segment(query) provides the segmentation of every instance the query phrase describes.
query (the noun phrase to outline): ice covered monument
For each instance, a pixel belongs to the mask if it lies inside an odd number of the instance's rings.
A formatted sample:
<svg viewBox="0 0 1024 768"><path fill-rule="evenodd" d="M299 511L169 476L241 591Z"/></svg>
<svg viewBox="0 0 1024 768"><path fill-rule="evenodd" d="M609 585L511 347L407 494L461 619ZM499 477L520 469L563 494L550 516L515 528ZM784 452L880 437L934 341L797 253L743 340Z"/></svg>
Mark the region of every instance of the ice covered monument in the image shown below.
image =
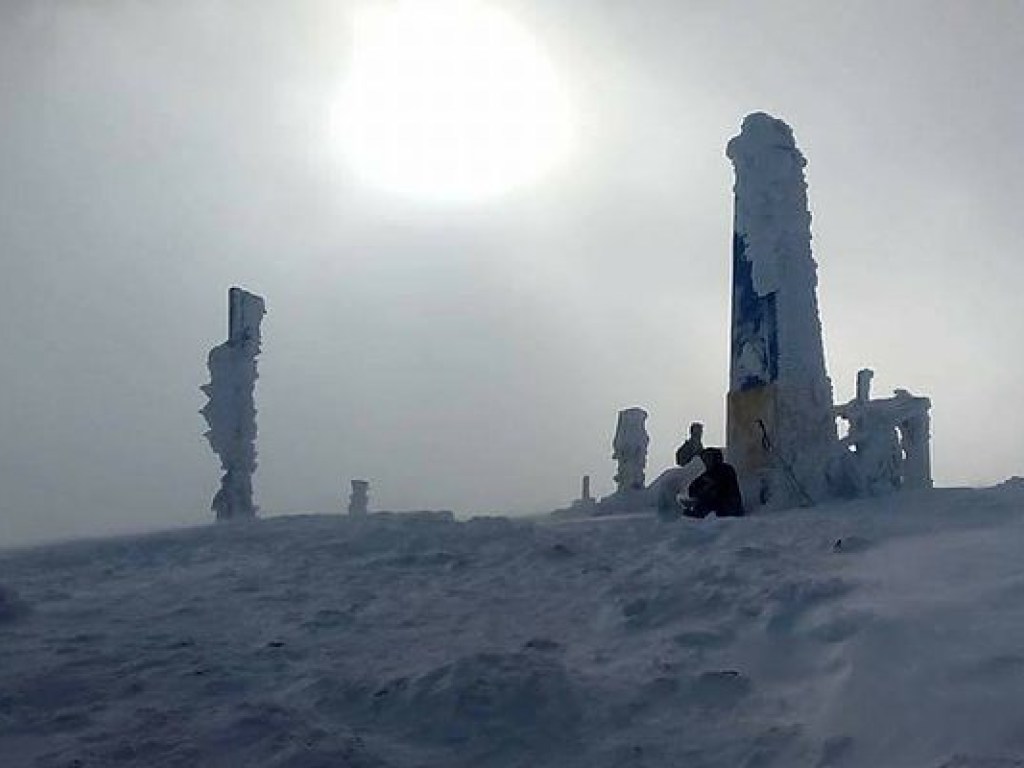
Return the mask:
<svg viewBox="0 0 1024 768"><path fill-rule="evenodd" d="M870 398L870 372L866 369L858 376L857 395L851 402L835 407L827 369L817 297L817 266L811 250L811 222L804 169L807 161L795 143L793 131L785 122L761 112L746 116L739 135L730 140L725 151L735 170L729 381L726 433L726 455L736 470L747 510L808 506L834 498L876 495L898 489L931 488L929 399L896 389L893 397L875 400ZM612 456L618 463L615 492L594 504L575 503L559 513L605 513L671 507L699 469L677 458L678 466L666 469L649 485L644 485L647 453L646 411L638 407L619 411ZM848 433L840 440L836 419L846 419Z"/></svg>
<svg viewBox="0 0 1024 768"><path fill-rule="evenodd" d="M233 286L229 291L229 324L227 341L211 350L207 359L211 382L201 388L210 400L200 412L210 427L205 434L213 450L219 457L223 473L220 488L214 496L211 507L218 520L255 517L256 508L253 502L252 477L257 465L255 444L257 432L254 392L257 375L256 358L260 352L260 325L265 312L264 298Z"/></svg>
<svg viewBox="0 0 1024 768"><path fill-rule="evenodd" d="M829 495L827 476L830 462L839 451L830 378L827 374L816 293L817 269L811 250L810 217L804 173L806 162L787 123L763 113L746 116L740 134L729 141L726 154L735 167L731 344L727 423L727 452L738 473L747 507L781 508L811 504Z"/></svg>
<svg viewBox="0 0 1024 768"><path fill-rule="evenodd" d="M817 298L817 266L812 255L804 155L797 148L791 128L782 121L760 112L745 117L740 134L729 142L726 153L735 167L731 351L727 416L727 446L729 458L737 470L747 507L776 509L812 504L830 497L875 495L903 488L931 488L929 399L899 389L891 399L870 399L871 370L860 371L855 399L835 408L832 386L827 373ZM835 418L844 418L849 424L848 436L838 440Z"/></svg>

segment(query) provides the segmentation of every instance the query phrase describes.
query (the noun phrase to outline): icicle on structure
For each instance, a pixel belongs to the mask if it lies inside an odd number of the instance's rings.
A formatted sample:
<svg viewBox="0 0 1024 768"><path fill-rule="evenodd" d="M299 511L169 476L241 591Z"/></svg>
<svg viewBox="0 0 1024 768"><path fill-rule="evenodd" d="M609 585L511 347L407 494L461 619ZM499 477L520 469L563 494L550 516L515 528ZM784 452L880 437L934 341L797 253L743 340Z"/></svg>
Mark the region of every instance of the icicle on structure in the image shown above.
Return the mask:
<svg viewBox="0 0 1024 768"><path fill-rule="evenodd" d="M831 383L827 375L816 294L817 268L811 252L810 220L804 174L806 160L795 144L791 128L782 121L760 112L745 117L740 134L729 142L726 153L735 166L735 195L730 382L727 409L727 450L741 480L747 506L777 508L811 504L828 495L828 463L836 457L838 449Z"/></svg>
<svg viewBox="0 0 1024 768"><path fill-rule="evenodd" d="M201 388L210 400L200 412L210 427L205 434L213 450L219 457L223 471L220 488L213 498L211 507L218 520L255 518L257 508L253 503L252 476L257 466L255 441L257 436L256 411L254 400L255 383L258 378L256 360L261 348L260 324L265 313L264 298L233 286L229 291L229 325L227 342L211 349L208 359L210 383Z"/></svg>

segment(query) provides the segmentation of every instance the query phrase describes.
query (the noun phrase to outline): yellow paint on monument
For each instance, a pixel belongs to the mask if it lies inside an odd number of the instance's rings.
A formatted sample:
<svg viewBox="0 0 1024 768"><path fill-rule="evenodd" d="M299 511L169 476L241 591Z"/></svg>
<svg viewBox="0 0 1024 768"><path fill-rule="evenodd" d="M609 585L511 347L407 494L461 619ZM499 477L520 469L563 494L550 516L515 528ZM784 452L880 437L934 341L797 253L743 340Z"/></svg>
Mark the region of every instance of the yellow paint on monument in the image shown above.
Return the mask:
<svg viewBox="0 0 1024 768"><path fill-rule="evenodd" d="M749 506L758 506L766 501L765 495L772 465L772 458L765 444L765 430L769 436L775 435L777 416L777 388L775 384L768 384L763 386L729 393L727 399L727 440L728 460L736 469L745 501Z"/></svg>

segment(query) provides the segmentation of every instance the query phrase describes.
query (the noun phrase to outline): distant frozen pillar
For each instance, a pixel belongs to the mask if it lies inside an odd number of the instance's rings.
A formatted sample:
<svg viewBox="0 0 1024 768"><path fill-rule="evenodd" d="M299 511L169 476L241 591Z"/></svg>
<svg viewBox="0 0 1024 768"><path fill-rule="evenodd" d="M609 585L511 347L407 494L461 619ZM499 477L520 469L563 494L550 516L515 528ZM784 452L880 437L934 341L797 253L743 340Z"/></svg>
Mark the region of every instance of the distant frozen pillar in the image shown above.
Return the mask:
<svg viewBox="0 0 1024 768"><path fill-rule="evenodd" d="M915 398L899 389L896 398L908 402L906 398L912 398L920 403L915 414L909 415L900 423L899 428L904 454L904 487L910 489L922 489L934 487L931 473L930 438L930 401L925 398Z"/></svg>
<svg viewBox="0 0 1024 768"><path fill-rule="evenodd" d="M208 361L211 382L201 388L210 400L201 411L210 428L205 434L220 460L223 472L220 489L215 495L211 506L218 520L255 517L256 509L253 502L252 477L257 465L255 443L257 432L254 391L257 374L256 358L260 351L260 324L265 312L265 305L262 297L233 286L229 291L229 319L228 340L210 351Z"/></svg>
<svg viewBox="0 0 1024 768"><path fill-rule="evenodd" d="M870 399L871 382L875 373L870 369L862 369L857 373L856 386L856 401L862 404L867 403Z"/></svg>
<svg viewBox="0 0 1024 768"><path fill-rule="evenodd" d="M617 461L618 467L615 479L618 491L642 490L645 485L645 470L649 440L645 425L648 414L641 408L635 407L619 411L616 430L613 440L613 458Z"/></svg>
<svg viewBox="0 0 1024 768"><path fill-rule="evenodd" d="M348 507L348 515L361 516L368 514L369 494L369 482L364 480L351 480L351 490Z"/></svg>
<svg viewBox="0 0 1024 768"><path fill-rule="evenodd" d="M727 444L729 461L736 467L747 505L780 508L819 501L827 494L826 469L837 448L831 383L827 375L816 295L817 269L811 251L810 223L804 174L805 161L787 124L762 112L746 116L740 134L729 142L726 153L735 166L735 193L730 380L727 413Z"/></svg>

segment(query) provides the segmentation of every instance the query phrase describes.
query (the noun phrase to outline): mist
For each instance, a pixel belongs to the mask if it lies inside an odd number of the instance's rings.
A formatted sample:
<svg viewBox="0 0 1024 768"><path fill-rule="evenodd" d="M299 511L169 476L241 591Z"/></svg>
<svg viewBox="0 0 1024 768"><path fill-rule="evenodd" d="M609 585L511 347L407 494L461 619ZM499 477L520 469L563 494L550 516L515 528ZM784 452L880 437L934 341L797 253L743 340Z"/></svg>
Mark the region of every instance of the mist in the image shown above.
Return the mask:
<svg viewBox="0 0 1024 768"><path fill-rule="evenodd" d="M563 506L577 494L580 475L591 474L598 494L612 491L611 439L617 410L637 405L650 412L649 476L668 465L691 420L704 421L709 445L724 442L733 175L723 148L746 114L763 109L789 122L806 157L826 354L837 402L851 398L856 370L872 366L880 395L898 386L932 397L934 477L939 485L990 484L1022 471L1024 415L1004 405L1024 379L1021 356L1008 353L1024 331L1017 295L1023 277L1017 209L1024 193L1024 96L1017 72L1024 50L1024 8L1015 3L871 2L840 5L810 2L496 2L535 35L571 94L578 127L573 153L541 180L497 197L453 204L407 200L365 185L341 160L331 123L351 44L352 3L186 2L155 4L36 1L0 5L0 507L0 544L206 523L220 468L201 434L206 352L225 338L227 287L238 284L268 299L260 369L257 501L264 514L341 511L350 477L370 480L372 507L522 514Z"/></svg>

